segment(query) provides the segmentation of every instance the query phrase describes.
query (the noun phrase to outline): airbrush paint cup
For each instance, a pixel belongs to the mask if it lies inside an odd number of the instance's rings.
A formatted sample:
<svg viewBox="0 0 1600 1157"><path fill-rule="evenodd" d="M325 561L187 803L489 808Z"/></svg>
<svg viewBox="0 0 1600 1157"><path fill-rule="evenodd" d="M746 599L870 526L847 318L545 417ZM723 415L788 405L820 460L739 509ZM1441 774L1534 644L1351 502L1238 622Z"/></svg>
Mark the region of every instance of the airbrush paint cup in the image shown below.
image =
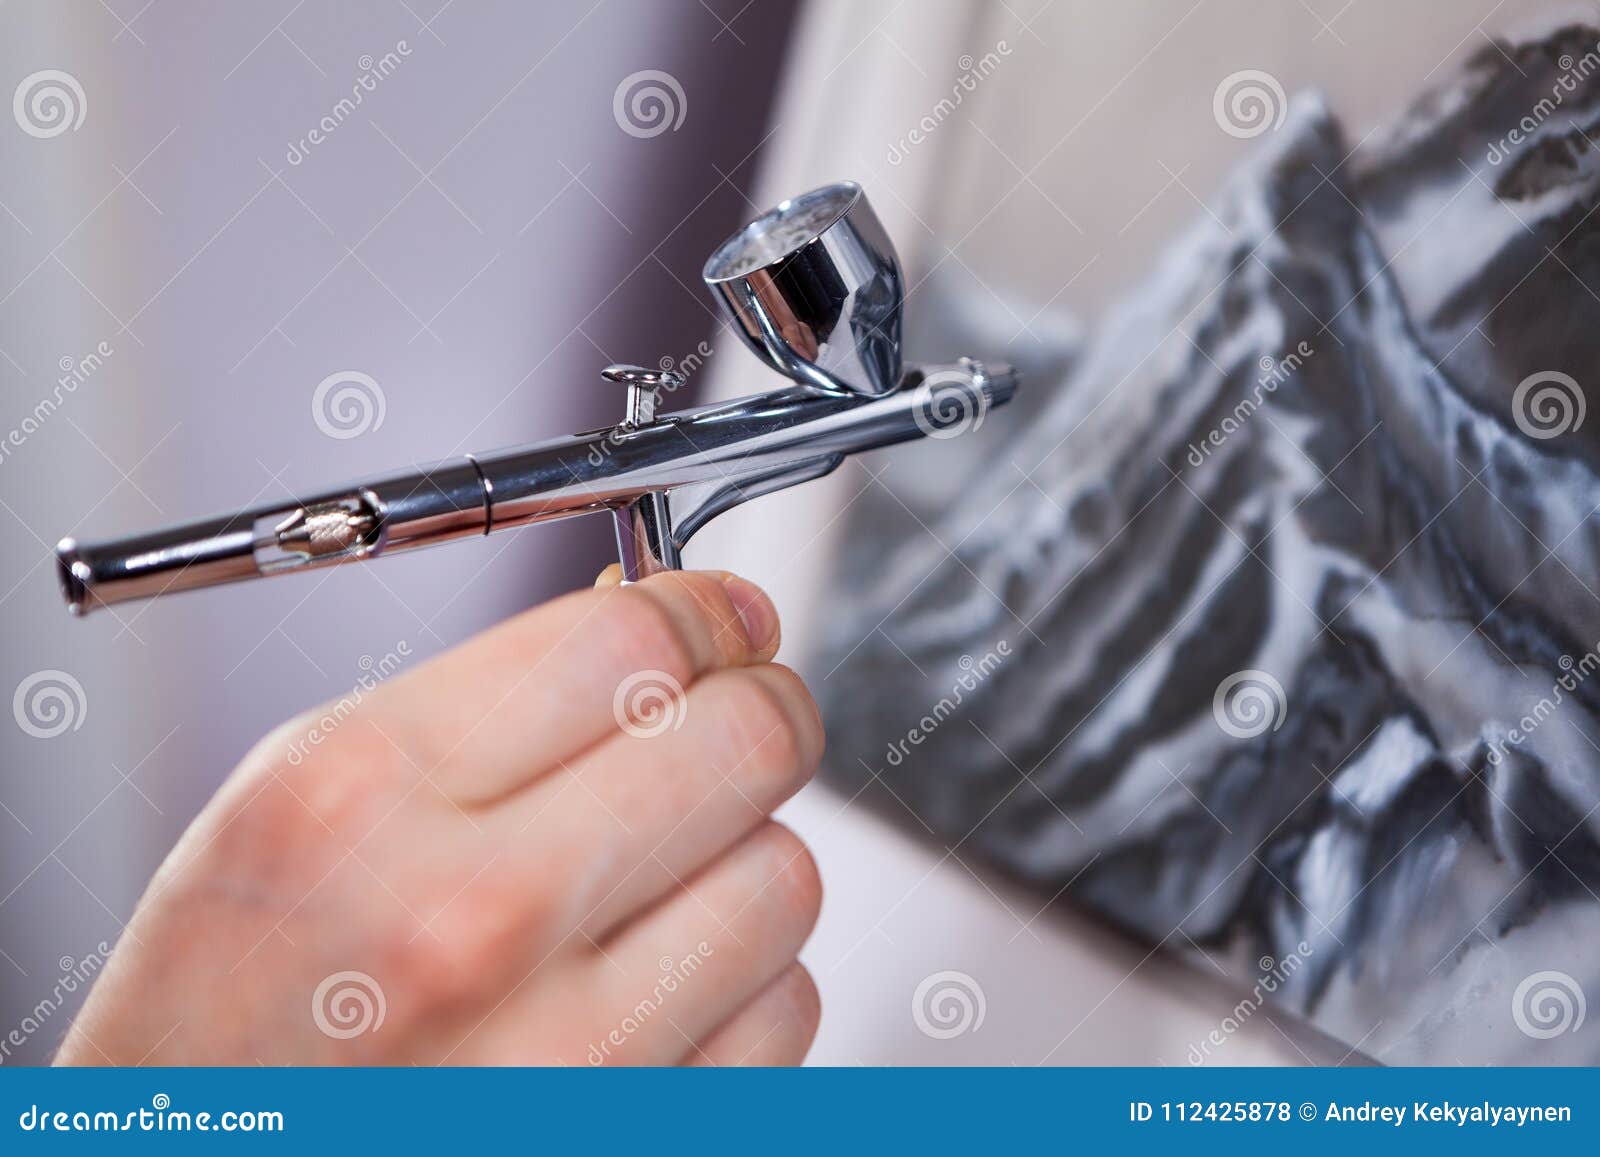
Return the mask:
<svg viewBox="0 0 1600 1157"><path fill-rule="evenodd" d="M780 203L725 241L709 258L702 273L706 284L731 317L743 341L780 373L822 392L879 396L896 389L902 379L901 322L904 293L902 274L895 250L859 185L850 181L821 187Z"/></svg>

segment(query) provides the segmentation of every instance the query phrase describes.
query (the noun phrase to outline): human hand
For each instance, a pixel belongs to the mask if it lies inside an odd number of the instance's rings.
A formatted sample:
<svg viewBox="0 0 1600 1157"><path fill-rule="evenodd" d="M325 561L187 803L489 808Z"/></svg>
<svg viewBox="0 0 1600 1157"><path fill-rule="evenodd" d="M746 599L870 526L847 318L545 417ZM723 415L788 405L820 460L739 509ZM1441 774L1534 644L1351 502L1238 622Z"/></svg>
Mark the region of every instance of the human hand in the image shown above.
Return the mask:
<svg viewBox="0 0 1600 1157"><path fill-rule="evenodd" d="M821 893L816 865L799 839L768 816L812 776L824 748L820 715L798 676L774 662L780 627L771 600L743 579L708 573L665 573L619 589L615 577L522 614L363 695L350 711L321 708L286 723L255 746L184 835L154 879L56 1059L63 1064L371 1064L798 1063L811 1043L820 1013L815 985L795 957L818 917Z"/></svg>

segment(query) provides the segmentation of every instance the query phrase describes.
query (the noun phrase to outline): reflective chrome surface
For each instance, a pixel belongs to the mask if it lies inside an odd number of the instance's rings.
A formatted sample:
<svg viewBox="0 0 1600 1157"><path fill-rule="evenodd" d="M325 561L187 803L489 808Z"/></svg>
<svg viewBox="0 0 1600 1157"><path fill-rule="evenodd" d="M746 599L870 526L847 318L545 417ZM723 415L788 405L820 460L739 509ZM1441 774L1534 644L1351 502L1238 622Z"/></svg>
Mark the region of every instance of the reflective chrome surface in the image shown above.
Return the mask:
<svg viewBox="0 0 1600 1157"><path fill-rule="evenodd" d="M799 384L731 402L660 414L659 398L684 384L677 374L631 366L609 366L602 376L627 388L624 417L613 427L435 464L213 519L101 543L63 540L56 550L62 591L73 613L160 594L347 562L574 515L609 510L616 519L618 548L627 581L679 566L682 547L712 517L754 497L822 476L849 454L927 436L942 438L979 423L987 407L1009 401L1018 383L1011 367L974 362L901 370L900 353L901 277L892 248L857 186L846 183L814 191L777 207L724 244L707 264L707 282L733 312L754 349Z"/></svg>
<svg viewBox="0 0 1600 1157"><path fill-rule="evenodd" d="M901 315L904 291L900 266L892 244L858 184L843 182L811 191L784 202L733 235L715 251L702 271L705 282L729 314L745 343L779 372L820 391L881 395L896 389L901 379Z"/></svg>

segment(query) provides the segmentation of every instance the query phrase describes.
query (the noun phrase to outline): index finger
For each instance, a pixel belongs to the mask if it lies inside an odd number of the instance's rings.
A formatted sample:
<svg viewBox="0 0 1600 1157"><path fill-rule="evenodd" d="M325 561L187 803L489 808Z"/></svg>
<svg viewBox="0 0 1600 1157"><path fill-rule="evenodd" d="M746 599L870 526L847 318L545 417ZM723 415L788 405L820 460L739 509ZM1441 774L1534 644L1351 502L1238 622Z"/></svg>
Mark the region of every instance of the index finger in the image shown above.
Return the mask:
<svg viewBox="0 0 1600 1157"><path fill-rule="evenodd" d="M768 662L776 653L781 635L777 612L770 599L754 584L725 572L667 572L621 587L576 592L516 616L379 688L370 698L369 719L448 795L465 803L484 803L519 789L634 721L629 716L638 688L647 685L657 705L677 700L696 679L714 669Z"/></svg>

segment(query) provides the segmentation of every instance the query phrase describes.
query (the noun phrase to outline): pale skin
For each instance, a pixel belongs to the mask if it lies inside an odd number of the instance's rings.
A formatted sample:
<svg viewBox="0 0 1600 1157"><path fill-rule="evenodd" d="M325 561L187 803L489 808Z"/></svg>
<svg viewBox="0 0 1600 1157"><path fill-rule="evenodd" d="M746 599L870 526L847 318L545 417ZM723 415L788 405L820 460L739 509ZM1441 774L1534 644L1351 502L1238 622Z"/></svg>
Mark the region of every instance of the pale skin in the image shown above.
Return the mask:
<svg viewBox="0 0 1600 1157"><path fill-rule="evenodd" d="M769 814L810 779L823 752L823 728L814 702L796 674L773 661L781 632L771 599L747 581L719 573L667 573L621 588L614 567L592 589L539 606L381 684L313 746L301 742L328 707L287 722L254 747L186 832L152 882L56 1058L62 1064L795 1064L805 1057L820 1018L817 990L796 957L820 912L821 884L811 853ZM645 671L667 675L684 692L663 707L677 727L615 711L616 688Z"/></svg>

